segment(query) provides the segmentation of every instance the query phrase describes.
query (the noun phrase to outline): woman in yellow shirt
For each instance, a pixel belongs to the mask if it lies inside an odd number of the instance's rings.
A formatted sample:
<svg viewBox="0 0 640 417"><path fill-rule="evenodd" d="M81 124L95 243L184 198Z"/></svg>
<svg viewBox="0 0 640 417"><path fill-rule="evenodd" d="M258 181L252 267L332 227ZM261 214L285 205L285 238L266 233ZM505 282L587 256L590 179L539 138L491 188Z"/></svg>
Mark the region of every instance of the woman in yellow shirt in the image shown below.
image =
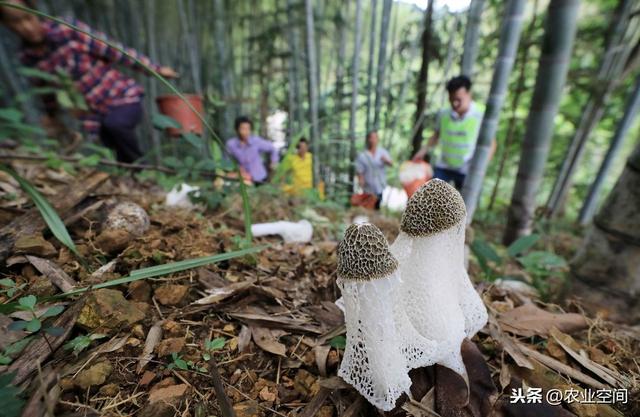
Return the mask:
<svg viewBox="0 0 640 417"><path fill-rule="evenodd" d="M312 154L308 150L308 143L307 139L303 137L298 142L296 146L297 152L286 156L284 163L286 166L287 171L291 172L291 183L285 185L284 189L287 193L297 195L303 194L305 191L313 188L312 172L313 161L312 163Z"/></svg>

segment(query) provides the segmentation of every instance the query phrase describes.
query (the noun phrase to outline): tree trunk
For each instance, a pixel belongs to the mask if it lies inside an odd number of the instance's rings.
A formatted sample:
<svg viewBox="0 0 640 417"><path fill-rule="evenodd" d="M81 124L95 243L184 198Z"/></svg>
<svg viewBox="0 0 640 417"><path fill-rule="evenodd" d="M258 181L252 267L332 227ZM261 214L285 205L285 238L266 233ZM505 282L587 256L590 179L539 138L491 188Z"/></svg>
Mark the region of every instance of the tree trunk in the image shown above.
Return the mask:
<svg viewBox="0 0 640 417"><path fill-rule="evenodd" d="M157 51L155 21L155 0L147 0L145 1L147 32L147 52L149 57L152 61L157 63L158 55ZM154 101L158 94L158 87L156 77L149 77L149 97L147 100L147 111L144 113L146 118L151 111L151 109L155 109L155 105ZM162 159L162 150L159 132L155 129L151 129L150 132L154 150L155 162L159 166Z"/></svg>
<svg viewBox="0 0 640 417"><path fill-rule="evenodd" d="M293 118L295 114L296 126L296 131L300 131L304 125L304 111L300 85L299 81L301 77L299 64L301 60L300 57L300 49L297 20L294 16L294 0L287 0L288 39L291 50L289 88L292 92L294 103L294 109L290 109L290 113L289 117Z"/></svg>
<svg viewBox="0 0 640 417"><path fill-rule="evenodd" d="M213 0L215 19L216 19L214 27L216 50L219 68L221 68L220 89L225 105L221 119L220 127L220 132L223 140L232 136L234 132L233 123L237 113L234 105L230 104L234 97L233 86L234 88L233 62L230 58L228 46L228 32L225 5L223 0Z"/></svg>
<svg viewBox="0 0 640 417"><path fill-rule="evenodd" d="M521 152L519 167L508 215L507 223L503 239L507 245L520 236L530 234L536 202L536 196L548 155L554 126L554 121L565 82L576 30L577 18L580 0L551 0L545 24L545 31L532 102Z"/></svg>
<svg viewBox="0 0 640 417"><path fill-rule="evenodd" d="M609 37L605 51L594 85L596 86L581 114L581 118L562 165L547 203L549 217L559 214L566 200L571 184L572 177L582 158L589 135L604 115L605 106L613 90L618 84L625 65L632 49L627 35L633 0L621 0L611 22L608 33Z"/></svg>
<svg viewBox="0 0 640 417"><path fill-rule="evenodd" d="M319 182L319 146L320 142L319 131L318 104L318 79L315 44L315 37L313 7L312 0L305 0L306 23L307 56L308 78L309 110L309 115L311 123L310 145L313 152L313 179L314 187Z"/></svg>
<svg viewBox="0 0 640 417"><path fill-rule="evenodd" d="M399 93L393 113L394 113L388 126L385 126L386 135L384 139L385 147L389 147L393 143L395 136L397 123L400 117L401 110L403 109L408 87L413 77L413 73L411 65L415 58L419 49L420 37L416 37L416 39L412 42L410 55L407 61L406 70L406 74Z"/></svg>
<svg viewBox="0 0 640 417"><path fill-rule="evenodd" d="M187 13L184 2L184 0L178 0L178 13L180 21L185 37L185 46L187 50L190 63L190 69L193 80L193 85L196 93L202 93L202 86L200 70L200 65L199 67L200 60L198 56L199 46L196 36L192 31L192 25L195 23L189 19Z"/></svg>
<svg viewBox="0 0 640 417"><path fill-rule="evenodd" d="M367 131L371 130L371 101L373 82L373 72L376 32L376 26L377 8L378 0L371 0L371 22L369 40L369 54L367 72L366 106L366 129Z"/></svg>
<svg viewBox="0 0 640 417"><path fill-rule="evenodd" d="M507 129L506 137L502 146L502 152L496 177L496 181L493 188L488 207L489 211L493 209L501 181L509 154L512 142L515 135L518 118L516 114L522 94L525 90L526 86L526 70L529 58L531 39L535 30L538 14L538 6L539 0L535 0L533 7L533 16L527 30L527 38L520 49L521 53L518 79L510 106L511 114Z"/></svg>
<svg viewBox="0 0 640 417"><path fill-rule="evenodd" d="M602 163L595 179L589 190L588 195L580 212L579 217L579 221L581 225L585 225L590 222L595 212L602 186L605 179L627 135L640 108L640 74L636 79L636 84L632 94L629 98L624 115L618 126L616 131L613 137L609 148Z"/></svg>
<svg viewBox="0 0 640 417"><path fill-rule="evenodd" d="M424 119L423 115L426 110L426 98L428 83L428 72L430 57L430 50L432 23L433 7L434 0L429 0L428 6L425 12L424 28L422 35L422 61L420 70L417 81L416 90L417 100L415 118L416 129L412 139L412 155L416 153L420 148L423 140Z"/></svg>
<svg viewBox="0 0 640 417"><path fill-rule="evenodd" d="M464 50L461 63L461 73L471 78L473 77L473 68L477 58L480 33L480 29L481 17L483 10L485 0L472 0L469 8L467 22L464 39Z"/></svg>
<svg viewBox="0 0 640 417"><path fill-rule="evenodd" d="M344 86L345 59L346 49L346 31L347 27L346 18L348 14L348 2L343 8L340 8L336 17L338 23L336 44L337 46L336 78L335 83L335 99L334 116L336 120L336 131L335 133L336 137L341 137L342 127L342 118Z"/></svg>
<svg viewBox="0 0 640 417"><path fill-rule="evenodd" d="M637 302L637 298L640 293L640 209L640 142L627 162L624 170L599 213L594 220L594 224L572 264L572 270L576 279L574 283L575 291L587 299L601 305L605 305L607 309L617 309L625 320L636 323L640 316L640 306Z"/></svg>
<svg viewBox="0 0 640 417"><path fill-rule="evenodd" d="M480 195L489 160L491 145L496 135L501 111L507 91L510 75L515 61L522 28L523 15L527 0L510 0L505 13L500 40L499 51L495 66L493 77L484 115L480 129L475 151L468 175L465 181L462 193L467 209L467 222L471 223Z"/></svg>
<svg viewBox="0 0 640 417"><path fill-rule="evenodd" d="M362 0L356 0L356 12L354 50L352 60L352 83L351 104L349 124L350 147L349 148L349 179L355 189L355 183L354 179L355 175L356 141L356 115L358 106L359 73L360 59L359 59L361 44L362 8Z"/></svg>
<svg viewBox="0 0 640 417"><path fill-rule="evenodd" d="M387 42L389 30L389 24L393 0L384 0L382 14L380 32L380 42L378 58L376 93L375 97L374 114L373 129L375 130L379 129L380 114L383 96L384 76L386 67L387 55Z"/></svg>
<svg viewBox="0 0 640 417"><path fill-rule="evenodd" d="M459 22L459 14L452 14L449 15L452 17L451 28L445 31L449 33L449 38L447 42L445 62L443 73L443 80L439 84L439 86L445 86L447 81L450 77L451 68L453 63L454 39L458 38ZM440 96L437 104L439 109L444 108L445 102L445 94L447 93L446 88L439 88L440 92ZM436 119L436 125L438 125L440 117L439 113Z"/></svg>

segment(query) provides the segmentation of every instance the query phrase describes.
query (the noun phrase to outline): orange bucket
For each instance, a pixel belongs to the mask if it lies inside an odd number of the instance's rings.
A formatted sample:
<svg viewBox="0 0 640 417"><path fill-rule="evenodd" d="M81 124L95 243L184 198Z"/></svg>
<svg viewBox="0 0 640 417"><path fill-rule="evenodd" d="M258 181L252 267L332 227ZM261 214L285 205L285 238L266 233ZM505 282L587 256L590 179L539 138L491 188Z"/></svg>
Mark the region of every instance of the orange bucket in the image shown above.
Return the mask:
<svg viewBox="0 0 640 417"><path fill-rule="evenodd" d="M369 209L374 209L377 202L377 196L372 194L364 193L359 194L353 194L350 199L351 205L355 207L363 207Z"/></svg>
<svg viewBox="0 0 640 417"><path fill-rule="evenodd" d="M183 100L178 95L165 95L156 98L156 102L161 113L174 119L182 126L182 131L175 128L168 128L168 133L172 136L179 136L183 133L193 133L201 136L203 132L203 126L202 122L199 118ZM203 100L201 96L197 95L183 95L187 100L195 109L198 113L203 114Z"/></svg>
<svg viewBox="0 0 640 417"><path fill-rule="evenodd" d="M409 183L405 184L403 184L403 187L408 197L411 197L418 189L422 185L427 181L424 179L416 179Z"/></svg>
<svg viewBox="0 0 640 417"><path fill-rule="evenodd" d="M400 181L409 198L411 197L420 186L432 178L433 173L430 165L423 161L418 162L406 161L400 165L399 177Z"/></svg>

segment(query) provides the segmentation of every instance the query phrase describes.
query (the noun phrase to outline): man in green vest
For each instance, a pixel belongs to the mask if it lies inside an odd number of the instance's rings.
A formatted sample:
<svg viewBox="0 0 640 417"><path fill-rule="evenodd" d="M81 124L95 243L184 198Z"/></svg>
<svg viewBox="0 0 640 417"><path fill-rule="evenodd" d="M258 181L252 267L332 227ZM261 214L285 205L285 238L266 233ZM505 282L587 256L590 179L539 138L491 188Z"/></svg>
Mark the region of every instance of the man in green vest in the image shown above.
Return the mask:
<svg viewBox="0 0 640 417"><path fill-rule="evenodd" d="M435 165L434 178L438 178L447 182L453 182L457 190L461 190L473 157L484 112L484 106L472 100L470 79L466 76L460 75L449 80L446 85L452 110L443 109L440 115L438 127L428 141L428 145L417 152L413 159L418 162L438 144L440 145L440 155ZM496 144L495 138L492 142L491 157L495 151Z"/></svg>

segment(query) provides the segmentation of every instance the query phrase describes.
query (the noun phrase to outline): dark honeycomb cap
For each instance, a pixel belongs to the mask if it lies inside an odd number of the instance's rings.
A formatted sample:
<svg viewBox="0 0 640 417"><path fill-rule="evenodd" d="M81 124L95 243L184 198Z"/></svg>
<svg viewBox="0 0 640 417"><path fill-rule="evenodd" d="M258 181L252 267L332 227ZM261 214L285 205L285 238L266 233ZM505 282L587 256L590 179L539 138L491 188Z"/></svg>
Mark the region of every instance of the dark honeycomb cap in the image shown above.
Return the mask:
<svg viewBox="0 0 640 417"><path fill-rule="evenodd" d="M389 275L397 269L398 262L389 250L388 243L381 231L374 225L369 223L351 224L347 229L344 238L338 245L338 267L337 271L338 277L347 280L360 280L364 281L383 278Z"/></svg>
<svg viewBox="0 0 640 417"><path fill-rule="evenodd" d="M401 230L413 237L422 237L432 235L448 229L462 221L466 215L466 209L463 198L453 186L439 179L432 179L420 187L409 200L401 221Z"/></svg>

